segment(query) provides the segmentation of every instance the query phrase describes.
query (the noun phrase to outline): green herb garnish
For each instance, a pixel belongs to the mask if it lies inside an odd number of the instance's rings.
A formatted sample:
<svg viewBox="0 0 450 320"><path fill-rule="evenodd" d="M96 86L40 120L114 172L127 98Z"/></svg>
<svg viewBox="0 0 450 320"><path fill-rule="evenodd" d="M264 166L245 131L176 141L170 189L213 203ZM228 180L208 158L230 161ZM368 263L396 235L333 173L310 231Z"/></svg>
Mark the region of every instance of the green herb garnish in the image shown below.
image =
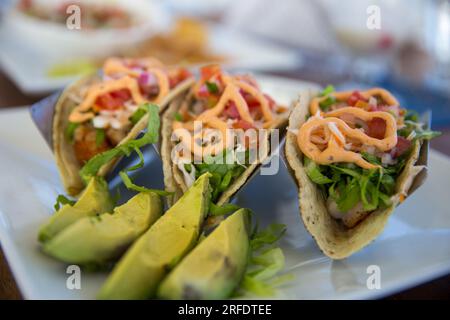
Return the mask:
<svg viewBox="0 0 450 320"><path fill-rule="evenodd" d="M147 113L147 109L144 107L140 107L129 117L130 121L133 125L137 124L142 117Z"/></svg>
<svg viewBox="0 0 450 320"><path fill-rule="evenodd" d="M79 124L80 123L69 122L66 128L65 133L66 139L72 143L74 139L75 130L78 128Z"/></svg>
<svg viewBox="0 0 450 320"><path fill-rule="evenodd" d="M119 173L120 176L123 182L127 189L136 191L141 192L152 192L157 194L161 196L167 196L172 194L171 192L163 191L165 190L153 189L147 188L143 186L139 186L133 183L131 179L128 175L127 173L133 171L137 170L143 167L144 163L144 158L142 153L140 149L136 147L134 151L138 154L139 158L139 162L137 164L127 168L120 172Z"/></svg>
<svg viewBox="0 0 450 320"><path fill-rule="evenodd" d="M158 141L159 137L160 120L159 119L159 107L155 104L148 104L148 103L141 106L143 108L149 113L149 119L147 127L147 132L140 138L132 140L117 146L114 148L98 154L89 160L81 169L79 173L83 181L87 184L91 177L95 176L103 165L118 157L131 155L130 153L148 144L155 143Z"/></svg>
<svg viewBox="0 0 450 320"><path fill-rule="evenodd" d="M219 93L219 89L216 83L207 81L206 80L205 84L209 93L213 94L217 94Z"/></svg>
<svg viewBox="0 0 450 320"><path fill-rule="evenodd" d="M326 96L335 91L335 89L333 85L328 85L320 94L320 96Z"/></svg>
<svg viewBox="0 0 450 320"><path fill-rule="evenodd" d="M77 202L73 200L72 200L61 194L57 196L56 203L55 202L54 207L55 211L58 211L60 209L61 205L65 205L67 204L72 206L73 205Z"/></svg>
<svg viewBox="0 0 450 320"><path fill-rule="evenodd" d="M183 116L178 112L177 111L174 115L174 119L177 121L182 122L183 120Z"/></svg>

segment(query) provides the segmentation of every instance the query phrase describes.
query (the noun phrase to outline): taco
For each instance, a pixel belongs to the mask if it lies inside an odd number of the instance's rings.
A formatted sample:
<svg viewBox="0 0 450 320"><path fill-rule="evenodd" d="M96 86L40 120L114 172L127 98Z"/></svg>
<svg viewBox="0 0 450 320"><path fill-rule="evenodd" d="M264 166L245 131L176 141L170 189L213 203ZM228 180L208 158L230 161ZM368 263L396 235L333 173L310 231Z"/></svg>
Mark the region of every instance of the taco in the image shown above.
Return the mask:
<svg viewBox="0 0 450 320"><path fill-rule="evenodd" d="M221 205L227 202L233 194L237 192L269 155L271 130L286 126L289 108L278 104L268 95L263 93L254 79L248 75L230 75L222 71L219 65L208 65L200 69L200 76L185 97L174 100L163 115L161 152L166 190L175 193L172 203L202 174L209 171L212 175L211 183L214 190L212 196L213 203Z"/></svg>
<svg viewBox="0 0 450 320"><path fill-rule="evenodd" d="M133 59L111 58L104 62L101 75L89 76L80 80L66 89L61 95L55 107L55 112L53 120L53 147L58 168L65 188L70 195L77 195L85 186L79 174L80 168L90 159L98 154L137 137L140 132L145 128L148 121L148 115L141 105L146 102L152 102L158 105L161 112L167 107L170 101L187 90L194 81L189 71L183 68L165 66L157 60L152 58ZM118 159L104 165L99 172L99 176L104 176L114 165Z"/></svg>
<svg viewBox="0 0 450 320"><path fill-rule="evenodd" d="M300 214L307 230L311 233L321 250L328 256L334 259L341 259L347 257L366 246L380 234L395 207L405 199L416 176L423 170L425 166L417 164L423 140L432 138L437 133L425 130L416 113L403 109L397 100L388 91L378 88L362 91L334 92L331 86L320 93L314 92L301 95L290 116L285 146L286 159L295 176L299 189Z"/></svg>

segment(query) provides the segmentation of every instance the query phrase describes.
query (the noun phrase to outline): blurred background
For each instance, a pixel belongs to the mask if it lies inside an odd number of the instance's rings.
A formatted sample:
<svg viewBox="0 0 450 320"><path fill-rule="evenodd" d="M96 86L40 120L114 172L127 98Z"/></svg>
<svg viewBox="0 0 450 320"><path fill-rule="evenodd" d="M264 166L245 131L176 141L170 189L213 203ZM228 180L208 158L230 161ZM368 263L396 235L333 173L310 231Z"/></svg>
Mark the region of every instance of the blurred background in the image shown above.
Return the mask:
<svg viewBox="0 0 450 320"><path fill-rule="evenodd" d="M285 0L277 2L269 0L214 0L0 0L0 107L30 104L50 93L63 87L81 75L95 71L106 57L113 55L130 56L154 56L169 64L197 65L212 62L221 62L231 70L245 70L313 81L322 84L333 83L337 88L383 86L397 94L404 106L421 111L433 109L433 126L444 129L450 125L450 0L412 0L408 1L390 0Z"/></svg>

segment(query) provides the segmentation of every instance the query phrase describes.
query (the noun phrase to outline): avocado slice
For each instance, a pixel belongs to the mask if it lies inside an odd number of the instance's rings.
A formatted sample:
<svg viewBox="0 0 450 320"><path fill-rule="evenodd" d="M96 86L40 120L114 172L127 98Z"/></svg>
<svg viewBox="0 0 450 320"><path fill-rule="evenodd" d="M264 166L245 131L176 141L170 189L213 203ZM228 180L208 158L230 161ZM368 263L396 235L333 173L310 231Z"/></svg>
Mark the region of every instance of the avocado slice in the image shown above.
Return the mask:
<svg viewBox="0 0 450 320"><path fill-rule="evenodd" d="M46 253L62 261L69 263L91 266L100 266L120 256L130 244L149 228L162 214L162 202L159 196L150 192L142 192L133 197L126 203L114 209L113 214L105 213L99 216L89 217L83 217L66 228L50 240L44 244L43 248Z"/></svg>
<svg viewBox="0 0 450 320"><path fill-rule="evenodd" d="M249 227L249 216L246 209L241 209L236 212L220 223L218 227L195 247L163 281L158 289L157 294L159 298L168 299L224 299L229 297L239 284L245 272L249 257L250 250Z"/></svg>
<svg viewBox="0 0 450 320"><path fill-rule="evenodd" d="M117 264L101 289L98 296L99 299L144 299L153 297L159 284L163 278L178 262L184 256L188 253L197 242L201 227L209 208L211 192L209 184L210 173L201 175L189 190L145 233L134 243Z"/></svg>
<svg viewBox="0 0 450 320"><path fill-rule="evenodd" d="M62 230L76 221L84 217L109 212L113 209L113 202L109 193L108 185L104 179L100 177L93 177L90 181L77 202L73 206L69 205L65 205L52 216L47 223L42 226L39 232L38 237L39 241L44 243L52 238Z"/></svg>

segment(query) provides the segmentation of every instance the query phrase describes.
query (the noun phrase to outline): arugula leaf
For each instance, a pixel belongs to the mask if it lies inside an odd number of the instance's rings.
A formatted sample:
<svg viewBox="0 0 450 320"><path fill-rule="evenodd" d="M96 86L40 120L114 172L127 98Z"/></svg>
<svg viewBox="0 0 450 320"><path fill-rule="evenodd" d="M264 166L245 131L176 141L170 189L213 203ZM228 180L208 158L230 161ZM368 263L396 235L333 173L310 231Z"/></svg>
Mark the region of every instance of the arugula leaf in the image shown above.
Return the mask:
<svg viewBox="0 0 450 320"><path fill-rule="evenodd" d="M327 87L323 90L322 91L319 96L324 96L329 95L329 94L334 92L335 90L335 89L333 85L327 85Z"/></svg>
<svg viewBox="0 0 450 320"><path fill-rule="evenodd" d="M363 205L364 210L369 211L375 210L378 206L379 200L379 186L381 182L381 174L378 180L378 186L369 180L378 170L365 170L364 174L360 177L361 198Z"/></svg>
<svg viewBox="0 0 450 320"><path fill-rule="evenodd" d="M220 216L228 214L240 209L240 206L234 204L228 203L221 206L219 206L211 202L210 204L209 211L209 215L214 216Z"/></svg>
<svg viewBox="0 0 450 320"><path fill-rule="evenodd" d="M339 197L335 200L338 207L339 211L344 212L346 212L353 208L360 200L360 186L357 180L355 179L351 179L349 184L341 191Z"/></svg>
<svg viewBox="0 0 450 320"><path fill-rule="evenodd" d="M116 157L129 156L131 152L137 148L140 148L148 144L158 142L160 124L159 115L159 107L154 104L150 104L146 103L140 107L147 109L146 110L149 114L149 119L147 127L147 132L140 138L132 140L117 146L114 148L98 154L89 160L81 169L79 173L83 181L87 183L91 177L95 176L103 165L116 158Z"/></svg>
<svg viewBox="0 0 450 320"><path fill-rule="evenodd" d="M105 140L105 130L100 128L96 128L96 137L95 142L96 140L96 145L97 147L103 144Z"/></svg>
<svg viewBox="0 0 450 320"><path fill-rule="evenodd" d="M362 152L362 155L365 160L372 164L379 165L381 165L381 161L380 158L379 158L374 155L370 154L366 152Z"/></svg>
<svg viewBox="0 0 450 320"><path fill-rule="evenodd" d="M127 168L120 172L119 173L120 176L123 182L127 189L136 191L141 192L152 192L157 194L161 196L167 196L173 194L172 192L168 192L163 190L154 189L150 189L142 186L139 186L133 183L131 179L128 175L127 172L134 171L139 169L143 167L144 163L144 160L143 155L140 149L136 147L134 151L138 154L139 158L140 161L135 165Z"/></svg>
<svg viewBox="0 0 450 320"><path fill-rule="evenodd" d="M420 131L416 131L416 135L414 136L414 140L430 140L436 137L441 135L442 133L438 131L426 130L422 130Z"/></svg>
<svg viewBox="0 0 450 320"><path fill-rule="evenodd" d="M57 196L56 202L54 205L55 212L56 211L60 210L61 204L64 205L68 204L72 206L73 205L77 202L73 200L72 200L61 194Z"/></svg>
<svg viewBox="0 0 450 320"><path fill-rule="evenodd" d="M147 109L144 107L140 106L130 117L129 119L132 124L134 125L139 122L140 119L147 113Z"/></svg>
<svg viewBox="0 0 450 320"><path fill-rule="evenodd" d="M408 121L419 122L419 116L418 112L417 112L413 110L407 110L406 114L404 118L404 119Z"/></svg>
<svg viewBox="0 0 450 320"><path fill-rule="evenodd" d="M306 172L309 178L315 183L320 185L330 183L334 181L329 178L321 173L320 168L315 162L310 159L304 156L304 160Z"/></svg>
<svg viewBox="0 0 450 320"><path fill-rule="evenodd" d="M205 84L209 93L214 94L215 94L219 93L219 89L216 83L207 81L206 80Z"/></svg>
<svg viewBox="0 0 450 320"><path fill-rule="evenodd" d="M379 198L383 207L388 207L392 205L392 202L389 196L388 196L384 193L380 192L379 194Z"/></svg>
<svg viewBox="0 0 450 320"><path fill-rule="evenodd" d="M122 170L119 174L124 183L125 186L130 190L132 190L140 192L152 192L161 196L168 196L173 194L172 192L156 189L152 189L141 186L139 186L133 183L130 177L123 171Z"/></svg>
<svg viewBox="0 0 450 320"><path fill-rule="evenodd" d="M74 139L74 135L75 131L78 127L80 125L79 123L69 122L66 128L65 133L66 139L70 141L72 143Z"/></svg>
<svg viewBox="0 0 450 320"><path fill-rule="evenodd" d="M361 175L358 171L358 169L345 168L337 165L328 165L332 168L343 173L353 177L359 179Z"/></svg>
<svg viewBox="0 0 450 320"><path fill-rule="evenodd" d="M336 103L336 98L332 96L328 96L325 100L321 101L319 104L321 110L326 112L327 111L328 111L333 104Z"/></svg>

